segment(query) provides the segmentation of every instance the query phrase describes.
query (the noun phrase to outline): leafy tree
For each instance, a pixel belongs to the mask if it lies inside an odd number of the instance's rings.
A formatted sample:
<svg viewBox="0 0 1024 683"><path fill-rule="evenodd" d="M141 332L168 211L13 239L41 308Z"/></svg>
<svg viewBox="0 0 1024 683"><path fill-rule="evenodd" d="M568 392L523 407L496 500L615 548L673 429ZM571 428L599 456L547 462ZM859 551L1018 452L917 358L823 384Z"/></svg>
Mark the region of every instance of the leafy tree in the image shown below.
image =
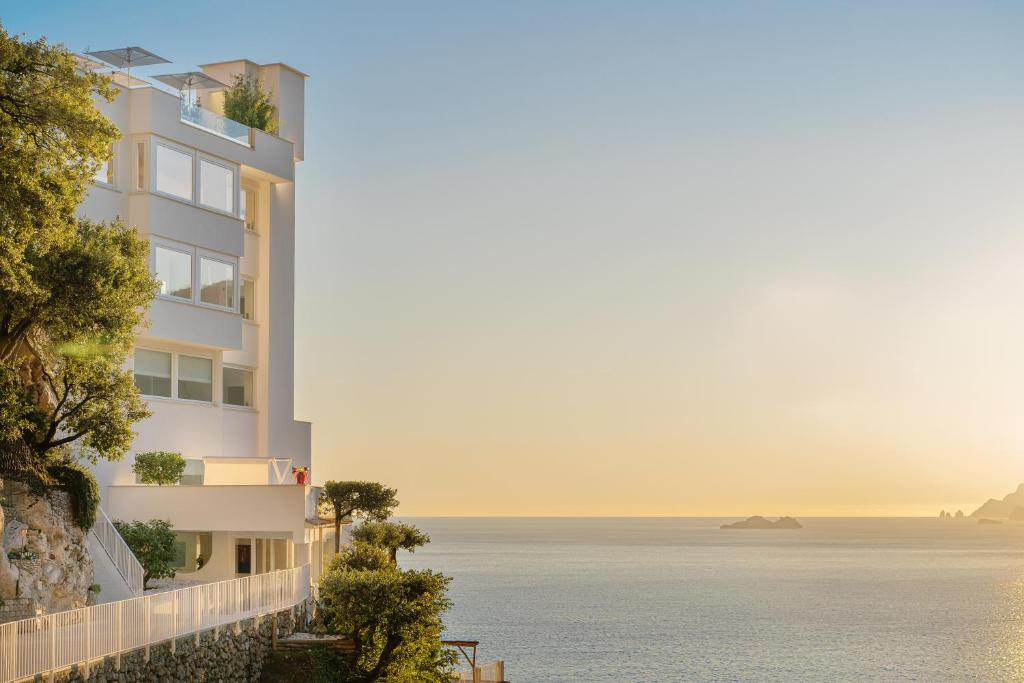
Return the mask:
<svg viewBox="0 0 1024 683"><path fill-rule="evenodd" d="M402 549L412 552L430 542L429 536L413 525L397 522L368 520L353 530L352 535L354 540L382 548L388 551L391 564L397 564L397 550Z"/></svg>
<svg viewBox="0 0 1024 683"><path fill-rule="evenodd" d="M76 218L75 212L91 182L98 163L109 156L118 130L95 108L94 97L112 100L116 92L108 77L79 71L73 54L42 39L29 42L7 34L0 25L0 454L0 470L30 471L45 477L46 464L74 442L81 457L120 459L132 441L131 425L148 414L124 365L137 327L143 322L144 310L156 291L147 265L148 247L135 231L117 222L109 225Z"/></svg>
<svg viewBox="0 0 1024 683"><path fill-rule="evenodd" d="M141 521L124 522L115 519L113 523L144 569L144 588L148 586L149 580L175 576L175 570L172 564L175 558L175 536L169 521L154 519L147 522Z"/></svg>
<svg viewBox="0 0 1024 683"><path fill-rule="evenodd" d="M236 75L230 88L225 91L224 100L224 115L229 118L251 127L273 134L277 132L276 108L271 101L270 94L263 88L263 84L260 80L241 75Z"/></svg>
<svg viewBox="0 0 1024 683"><path fill-rule="evenodd" d="M95 108L94 95L111 102L117 92L108 76L78 71L75 56L61 46L49 44L46 40L24 41L7 33L0 24L0 300L7 301L14 295L44 295L46 290L35 280L35 259L44 257L51 249L71 239L76 229L75 211L85 195L99 161L109 158L111 143L119 136L116 127ZM0 341L0 360L9 360L18 337L17 328L10 320L4 326L6 335Z"/></svg>
<svg viewBox="0 0 1024 683"><path fill-rule="evenodd" d="M346 660L343 680L364 683L386 680L392 683L450 683L455 654L441 647L442 615L452 603L445 595L451 578L429 571L404 571L392 566L381 569L350 568L338 562L320 581L320 603L329 631L348 637L355 644L355 654Z"/></svg>
<svg viewBox="0 0 1024 683"><path fill-rule="evenodd" d="M321 493L320 504L333 512L335 525L335 553L340 550L341 523L344 519L357 516L380 521L387 519L398 505L397 490L386 487L380 483L360 481L327 481Z"/></svg>
<svg viewBox="0 0 1024 683"><path fill-rule="evenodd" d="M374 570L387 569L393 566L385 549L379 546L370 544L358 540L347 545L337 554L332 559L329 570L341 569L350 570Z"/></svg>
<svg viewBox="0 0 1024 683"><path fill-rule="evenodd" d="M172 485L178 483L186 467L186 461L179 453L162 451L153 451L137 454L132 468L143 484Z"/></svg>
<svg viewBox="0 0 1024 683"><path fill-rule="evenodd" d="M72 515L76 525L87 532L95 523L100 501L99 485L92 473L75 462L69 459L49 466L47 470L56 486L67 491L70 496Z"/></svg>

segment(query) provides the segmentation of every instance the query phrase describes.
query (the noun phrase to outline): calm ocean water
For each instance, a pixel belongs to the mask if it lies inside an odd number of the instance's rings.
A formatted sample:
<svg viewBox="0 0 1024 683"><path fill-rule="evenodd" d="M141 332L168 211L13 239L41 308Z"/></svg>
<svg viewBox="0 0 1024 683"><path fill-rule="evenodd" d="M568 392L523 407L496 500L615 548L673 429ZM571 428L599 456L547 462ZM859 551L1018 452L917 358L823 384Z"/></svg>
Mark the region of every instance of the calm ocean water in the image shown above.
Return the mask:
<svg viewBox="0 0 1024 683"><path fill-rule="evenodd" d="M1024 681L1024 525L988 526L933 519L801 519L806 528L795 531L729 531L717 529L721 518L599 519L418 518L408 519L432 535L433 543L415 554L402 553L400 561L404 567L431 567L456 577L450 594L456 603L446 620L449 637L481 640L481 660L504 659L512 683L636 681Z"/></svg>

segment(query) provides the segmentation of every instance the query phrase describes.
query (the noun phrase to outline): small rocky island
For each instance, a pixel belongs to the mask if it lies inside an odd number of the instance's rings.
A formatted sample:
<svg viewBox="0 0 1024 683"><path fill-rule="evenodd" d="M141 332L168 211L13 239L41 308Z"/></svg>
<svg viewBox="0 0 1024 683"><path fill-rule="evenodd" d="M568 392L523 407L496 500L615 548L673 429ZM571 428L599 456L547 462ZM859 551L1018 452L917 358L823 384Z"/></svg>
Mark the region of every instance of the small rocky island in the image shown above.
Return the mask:
<svg viewBox="0 0 1024 683"><path fill-rule="evenodd" d="M725 524L721 525L720 529L801 529L802 525L795 519L791 517L781 517L774 521L761 516L753 516L744 520L729 524Z"/></svg>

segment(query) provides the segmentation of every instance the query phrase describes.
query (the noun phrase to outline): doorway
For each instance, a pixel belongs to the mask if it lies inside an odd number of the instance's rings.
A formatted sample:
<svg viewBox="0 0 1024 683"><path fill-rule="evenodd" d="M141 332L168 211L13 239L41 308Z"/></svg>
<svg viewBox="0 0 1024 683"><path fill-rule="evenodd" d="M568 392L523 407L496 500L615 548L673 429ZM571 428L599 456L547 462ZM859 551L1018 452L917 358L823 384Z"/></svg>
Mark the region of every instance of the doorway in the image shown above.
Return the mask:
<svg viewBox="0 0 1024 683"><path fill-rule="evenodd" d="M252 549L248 541L244 544L240 543L236 543L236 574L251 574L252 566Z"/></svg>

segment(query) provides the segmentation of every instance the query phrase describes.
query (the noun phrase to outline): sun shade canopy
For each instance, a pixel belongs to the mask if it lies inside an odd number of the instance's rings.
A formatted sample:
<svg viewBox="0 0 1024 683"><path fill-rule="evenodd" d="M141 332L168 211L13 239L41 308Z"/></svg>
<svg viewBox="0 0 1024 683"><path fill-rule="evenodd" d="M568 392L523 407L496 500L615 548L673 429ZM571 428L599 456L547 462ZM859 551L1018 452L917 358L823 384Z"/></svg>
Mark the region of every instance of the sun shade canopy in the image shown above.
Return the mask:
<svg viewBox="0 0 1024 683"><path fill-rule="evenodd" d="M220 87L226 87L225 83L219 81L200 71L192 71L183 73L158 75L152 78L166 84L179 90L202 89Z"/></svg>
<svg viewBox="0 0 1024 683"><path fill-rule="evenodd" d="M108 50L92 51L87 54L111 65L118 68L128 68L165 63L169 63L169 61L143 48L136 46Z"/></svg>

